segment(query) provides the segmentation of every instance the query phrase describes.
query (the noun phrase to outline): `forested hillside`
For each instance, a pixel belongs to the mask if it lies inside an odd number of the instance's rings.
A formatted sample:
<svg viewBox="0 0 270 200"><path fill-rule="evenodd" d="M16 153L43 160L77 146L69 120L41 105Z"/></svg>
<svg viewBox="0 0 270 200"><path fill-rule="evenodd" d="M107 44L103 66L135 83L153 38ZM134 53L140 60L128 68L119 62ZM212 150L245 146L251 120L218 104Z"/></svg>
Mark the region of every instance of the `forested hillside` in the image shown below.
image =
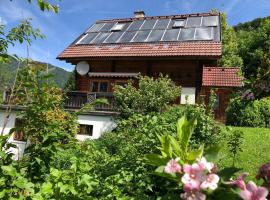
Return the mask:
<svg viewBox="0 0 270 200"><path fill-rule="evenodd" d="M15 76L16 70L18 66L18 62L15 58L11 57L10 56L9 62L5 63L0 63L0 90L2 90L5 86L9 86L13 81ZM63 88L65 85L69 76L70 76L71 72L69 72L61 68L48 64L49 73L53 75L52 79L59 87ZM44 66L48 65L46 63L38 62L36 63ZM19 65L21 66L19 67L23 67L24 63L23 63Z"/></svg>

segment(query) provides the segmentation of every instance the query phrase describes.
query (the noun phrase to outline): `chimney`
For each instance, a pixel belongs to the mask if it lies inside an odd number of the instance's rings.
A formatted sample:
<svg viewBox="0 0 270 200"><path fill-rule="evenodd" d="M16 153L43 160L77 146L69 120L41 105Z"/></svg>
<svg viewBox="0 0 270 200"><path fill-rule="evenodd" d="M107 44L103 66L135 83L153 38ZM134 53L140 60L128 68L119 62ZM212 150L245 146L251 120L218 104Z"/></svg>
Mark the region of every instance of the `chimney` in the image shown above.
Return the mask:
<svg viewBox="0 0 270 200"><path fill-rule="evenodd" d="M145 16L145 12L143 10L139 10L134 12L134 17L137 18L144 18Z"/></svg>

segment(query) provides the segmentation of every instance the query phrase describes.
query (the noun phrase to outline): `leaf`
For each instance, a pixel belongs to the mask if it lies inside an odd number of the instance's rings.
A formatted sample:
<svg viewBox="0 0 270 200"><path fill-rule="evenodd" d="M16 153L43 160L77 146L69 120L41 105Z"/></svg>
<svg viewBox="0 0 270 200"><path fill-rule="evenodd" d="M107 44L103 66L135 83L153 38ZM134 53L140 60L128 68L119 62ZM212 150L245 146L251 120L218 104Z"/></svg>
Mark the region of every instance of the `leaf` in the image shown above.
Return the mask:
<svg viewBox="0 0 270 200"><path fill-rule="evenodd" d="M179 158L183 157L183 153L178 142L174 137L170 136L169 135L171 146L172 146L175 157L181 157Z"/></svg>
<svg viewBox="0 0 270 200"><path fill-rule="evenodd" d="M13 166L9 165L7 166L1 166L1 170L2 169L4 174L7 175L12 176L13 177L17 175L17 171Z"/></svg>
<svg viewBox="0 0 270 200"><path fill-rule="evenodd" d="M216 145L212 146L208 148L204 151L204 156L207 160L211 162L215 162L217 161L219 152L221 148L219 145Z"/></svg>
<svg viewBox="0 0 270 200"><path fill-rule="evenodd" d="M187 118L185 114L183 117L178 120L177 125L177 133L179 141L182 147L184 152L187 152L187 148L189 144L190 139L193 132L193 129L196 123L196 119L192 119L189 121L188 122Z"/></svg>
<svg viewBox="0 0 270 200"><path fill-rule="evenodd" d="M187 160L193 163L193 162L202 157L204 150L203 146L200 147L200 148L196 150L192 150L188 153L187 158Z"/></svg>
<svg viewBox="0 0 270 200"><path fill-rule="evenodd" d="M165 158L160 155L156 154L147 154L146 156L145 154L145 159L147 164L149 164L153 166L157 166L166 165L169 160L168 158Z"/></svg>
<svg viewBox="0 0 270 200"><path fill-rule="evenodd" d="M230 167L229 168L225 168L218 173L219 176L222 177L223 180L229 180L232 176L233 178L233 175L237 172L241 170L240 168Z"/></svg>
<svg viewBox="0 0 270 200"><path fill-rule="evenodd" d="M49 194L53 194L53 190L52 187L53 187L52 183L48 182L46 182L42 184L41 189L41 193Z"/></svg>
<svg viewBox="0 0 270 200"><path fill-rule="evenodd" d="M51 168L50 171L50 173L54 178L59 179L60 178L62 174L61 171L57 170L59 169Z"/></svg>

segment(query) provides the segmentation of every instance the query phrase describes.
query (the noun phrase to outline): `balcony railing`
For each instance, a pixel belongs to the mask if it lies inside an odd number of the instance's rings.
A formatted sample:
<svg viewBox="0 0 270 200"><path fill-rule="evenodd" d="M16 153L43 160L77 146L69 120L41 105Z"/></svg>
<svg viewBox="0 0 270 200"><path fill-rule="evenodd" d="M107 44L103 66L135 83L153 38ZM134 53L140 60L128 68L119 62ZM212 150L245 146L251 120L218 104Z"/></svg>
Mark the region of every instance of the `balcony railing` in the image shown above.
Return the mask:
<svg viewBox="0 0 270 200"><path fill-rule="evenodd" d="M65 104L65 108L70 109L77 109L82 108L85 104L90 103L96 100L96 99L100 99L103 98L108 100L108 104L98 105L96 105L95 110L106 111L110 111L114 110L114 102L113 93L107 92L98 92L98 93L73 91L72 92L68 92L66 95ZM3 98L3 103L8 105L11 93L11 91L10 90L6 90L4 93Z"/></svg>
<svg viewBox="0 0 270 200"><path fill-rule="evenodd" d="M88 103L91 103L97 99L99 99L103 98L107 99L109 104L107 106L106 104L102 105L98 105L94 108L97 110L104 110L110 111L114 109L114 104L113 93L105 92L92 93L72 91L67 93L67 97L65 101L65 107L68 108L73 108L77 109L82 107L83 106Z"/></svg>

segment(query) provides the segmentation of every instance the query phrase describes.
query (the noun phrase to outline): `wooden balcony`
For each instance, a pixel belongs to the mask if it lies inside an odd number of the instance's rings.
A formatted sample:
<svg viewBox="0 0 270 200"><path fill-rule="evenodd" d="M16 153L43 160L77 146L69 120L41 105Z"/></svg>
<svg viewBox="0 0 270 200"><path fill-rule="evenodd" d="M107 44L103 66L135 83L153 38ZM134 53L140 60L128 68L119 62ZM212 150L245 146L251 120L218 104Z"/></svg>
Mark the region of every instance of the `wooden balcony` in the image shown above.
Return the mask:
<svg viewBox="0 0 270 200"><path fill-rule="evenodd" d="M94 100L104 98L108 100L109 104L107 105L97 105L95 108L95 110L104 111L113 111L114 109L114 102L113 93L107 92L100 92L94 93L90 92L86 92L72 91L73 92L69 92L66 94L65 103L65 108L70 109L78 109L82 108L85 104L93 102ZM3 96L3 104L7 105L8 103L9 105L10 94L11 96L11 91L9 90L5 90Z"/></svg>
<svg viewBox="0 0 270 200"><path fill-rule="evenodd" d="M85 105L85 104L93 102L94 100L104 98L108 100L109 104L107 105L99 105L95 107L96 110L107 111L112 111L114 108L114 104L113 93L107 92L99 92L95 93L89 92L90 93L85 92L71 91L73 92L68 92L67 95L65 102L65 108L74 109L78 109Z"/></svg>

